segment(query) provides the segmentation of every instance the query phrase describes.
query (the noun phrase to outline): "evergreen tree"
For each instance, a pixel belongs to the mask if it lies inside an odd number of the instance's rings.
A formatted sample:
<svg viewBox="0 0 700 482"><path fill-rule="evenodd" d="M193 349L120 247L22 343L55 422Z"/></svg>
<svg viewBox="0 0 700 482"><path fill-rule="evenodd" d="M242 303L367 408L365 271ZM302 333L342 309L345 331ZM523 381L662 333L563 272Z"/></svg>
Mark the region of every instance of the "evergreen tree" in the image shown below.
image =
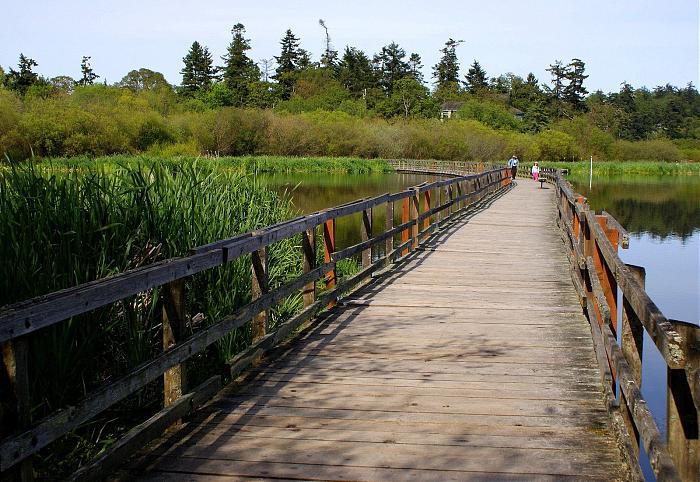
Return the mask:
<svg viewBox="0 0 700 482"><path fill-rule="evenodd" d="M321 57L320 62L320 67L325 68L333 69L336 67L338 58L338 52L332 48L331 39L329 34L328 29L323 19L319 19L319 24L325 31L325 48L324 52Z"/></svg>
<svg viewBox="0 0 700 482"><path fill-rule="evenodd" d="M232 31L233 38L227 49L226 53L222 58L224 65L221 69L223 73L223 81L227 88L231 91L233 100L233 105L237 106L241 106L245 104L249 91L248 85L260 79L260 72L257 65L253 60L249 58L246 52L251 49L250 44L250 40L245 38L245 28L243 24L239 23L233 26Z"/></svg>
<svg viewBox="0 0 700 482"><path fill-rule="evenodd" d="M31 69L38 66L37 62L34 60L25 56L21 53L19 58L18 67L18 71L10 68L9 73L5 75L5 84L8 88L16 91L22 95L24 95L29 88L39 80L39 76Z"/></svg>
<svg viewBox="0 0 700 482"><path fill-rule="evenodd" d="M567 73L565 67L559 59L555 63L550 65L546 71L550 73L552 77L551 82L553 87L546 86L545 89L548 94L555 100L562 100L564 91L564 83Z"/></svg>
<svg viewBox="0 0 700 482"><path fill-rule="evenodd" d="M337 77L339 82L356 98L364 97L367 90L375 85L375 77L370 60L363 52L353 47L346 47L342 58L339 63Z"/></svg>
<svg viewBox="0 0 700 482"><path fill-rule="evenodd" d="M300 57L299 40L292 32L289 28L280 43L281 47L281 51L279 56L274 56L278 65L276 69L274 79L276 79L280 87L282 98L285 100L290 98L293 91L295 80L295 74L299 68Z"/></svg>
<svg viewBox="0 0 700 482"><path fill-rule="evenodd" d="M388 45L383 47L380 53L376 54L373 59L374 67L377 73L379 84L383 89L386 95L390 97L393 90L394 81L395 82L410 74L410 68L408 63L404 59L407 53L397 43L393 42Z"/></svg>
<svg viewBox="0 0 700 482"><path fill-rule="evenodd" d="M486 71L481 67L478 61L474 60L468 71L465 75L465 85L468 92L472 94L476 94L488 90L488 79Z"/></svg>
<svg viewBox="0 0 700 482"><path fill-rule="evenodd" d="M80 86L92 85L97 78L99 78L99 75L95 74L90 64L91 56L83 56L81 63L81 72L82 76L78 83Z"/></svg>
<svg viewBox="0 0 700 482"><path fill-rule="evenodd" d="M585 70L585 64L582 60L574 58L567 66L563 77L569 82L564 88L562 93L563 99L571 105L577 111L585 110L586 106L584 101L585 97L588 92L583 85L584 80L589 76L584 74Z"/></svg>
<svg viewBox="0 0 700 482"><path fill-rule="evenodd" d="M456 48L464 41L449 38L442 50L442 56L440 60L433 68L433 77L435 80L436 89L439 90L446 88L449 84L453 85L458 83L459 67L458 59L456 53Z"/></svg>
<svg viewBox="0 0 700 482"><path fill-rule="evenodd" d="M188 96L192 96L198 92L209 89L211 86L215 76L215 70L213 66L213 58L207 47L202 46L199 42L194 41L185 57L183 59L184 66L180 73L182 74L181 94Z"/></svg>
<svg viewBox="0 0 700 482"><path fill-rule="evenodd" d="M415 53L411 53L408 62L411 77L412 77L421 84L424 82L422 71L422 60L419 54Z"/></svg>

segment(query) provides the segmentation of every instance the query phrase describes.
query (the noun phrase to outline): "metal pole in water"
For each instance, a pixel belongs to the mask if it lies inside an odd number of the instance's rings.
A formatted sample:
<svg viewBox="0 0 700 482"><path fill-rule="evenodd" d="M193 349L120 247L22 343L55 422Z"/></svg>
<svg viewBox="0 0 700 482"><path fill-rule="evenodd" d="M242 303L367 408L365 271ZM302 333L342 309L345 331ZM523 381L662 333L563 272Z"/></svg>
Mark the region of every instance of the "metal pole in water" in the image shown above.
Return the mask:
<svg viewBox="0 0 700 482"><path fill-rule="evenodd" d="M591 154L590 159L590 164L589 183L589 192L592 188L592 182L593 164L593 157Z"/></svg>

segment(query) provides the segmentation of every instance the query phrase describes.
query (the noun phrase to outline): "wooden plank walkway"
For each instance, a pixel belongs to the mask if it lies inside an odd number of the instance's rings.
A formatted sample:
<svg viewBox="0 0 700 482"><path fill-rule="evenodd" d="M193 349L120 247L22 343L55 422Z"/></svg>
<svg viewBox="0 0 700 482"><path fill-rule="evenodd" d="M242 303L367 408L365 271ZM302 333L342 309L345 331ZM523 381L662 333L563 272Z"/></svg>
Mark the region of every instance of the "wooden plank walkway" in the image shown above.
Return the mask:
<svg viewBox="0 0 700 482"><path fill-rule="evenodd" d="M323 480L624 480L627 468L615 440L604 404L589 326L579 307L567 268L566 255L555 224L553 189L540 189L535 182L520 179L517 186L487 208L443 231L436 240L397 269L349 299L332 314L305 331L298 340L279 350L280 355L253 370L244 385L228 389L186 423L180 431L158 443L133 471L148 480L252 479Z"/></svg>

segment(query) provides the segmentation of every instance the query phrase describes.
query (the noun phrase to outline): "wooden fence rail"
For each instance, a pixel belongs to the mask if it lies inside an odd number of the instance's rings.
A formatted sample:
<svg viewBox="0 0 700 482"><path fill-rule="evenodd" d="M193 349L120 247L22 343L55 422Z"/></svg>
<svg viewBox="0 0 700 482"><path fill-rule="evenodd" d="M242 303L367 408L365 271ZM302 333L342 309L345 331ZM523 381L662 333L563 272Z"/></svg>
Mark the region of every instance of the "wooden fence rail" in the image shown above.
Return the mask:
<svg viewBox="0 0 700 482"><path fill-rule="evenodd" d="M628 242L629 236L608 213L595 214L589 207L584 197L576 193L559 171L541 172L556 188L558 208L558 222L563 233L562 238L568 247L572 278L589 319L610 409L622 432L626 434L633 457L638 462L640 445L644 447L657 480L679 480L695 482L700 479L700 443L698 438L700 363L700 327L693 324L667 319L644 290L644 268L625 264L617 254L618 244ZM664 439L641 393L642 373L643 335L645 329L667 365L667 435ZM618 298L622 298L621 320L618 320ZM619 383L620 393L615 393Z"/></svg>
<svg viewBox="0 0 700 482"><path fill-rule="evenodd" d="M229 362L231 373L234 377L266 351L281 341L300 325L336 302L338 297L367 280L374 272L390 268L392 262L414 250L434 231L465 209L510 185L507 169L499 168L476 174L461 175L421 185L399 192L356 201L195 248L189 256L174 258L71 288L0 308L0 340L4 367L12 382L13 420L0 420L6 428L13 421L12 430L0 440L0 475L7 475L11 469L24 480L32 479L31 456L158 378L164 377L164 409L126 435L98 459L79 472L75 477L94 478L214 395L222 382L217 376L188 392L184 363L236 329L250 322L253 330L253 344ZM130 372L90 393L76 405L62 408L39 420L32 420L29 390L28 339L45 328L159 286L162 290L163 351L156 357L134 368ZM246 255L251 256L252 301L235 312L188 336L185 300L186 279L197 273L219 266ZM302 276L271 290L267 279L268 267L267 246L296 235L301 235ZM362 212L360 227L362 242L338 251L335 242L335 226L337 218ZM267 326L267 312L278 303L297 293L303 294L303 310L270 333ZM335 263L359 253L362 259L362 271L348 279L338 281ZM388 215L384 229L379 234L372 213L383 204ZM324 262L319 266L315 256L318 227L323 233ZM403 213L401 225L392 225L395 202L401 202ZM385 247L383 257L372 258L372 248L381 244ZM325 279L325 290L317 294L316 281ZM402 242L394 246L394 236L400 234Z"/></svg>

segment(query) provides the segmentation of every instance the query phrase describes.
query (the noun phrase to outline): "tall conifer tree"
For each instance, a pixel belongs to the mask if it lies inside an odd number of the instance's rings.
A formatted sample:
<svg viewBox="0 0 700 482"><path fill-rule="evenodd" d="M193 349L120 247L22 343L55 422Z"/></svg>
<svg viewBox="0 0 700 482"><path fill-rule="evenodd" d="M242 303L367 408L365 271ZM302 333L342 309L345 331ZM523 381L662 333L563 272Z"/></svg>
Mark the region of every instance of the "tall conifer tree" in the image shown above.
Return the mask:
<svg viewBox="0 0 700 482"><path fill-rule="evenodd" d="M200 91L210 89L215 75L215 70L213 66L213 58L207 47L203 46L199 42L194 41L187 54L183 59L184 66L181 71L182 77L181 93L191 96Z"/></svg>
<svg viewBox="0 0 700 482"><path fill-rule="evenodd" d="M234 105L239 106L244 105L248 96L249 88L249 83L259 80L260 75L260 71L257 65L246 53L251 49L250 40L245 38L245 28L243 24L239 23L233 26L232 31L233 38L227 49L227 53L222 58L224 65L221 69L223 72L223 82L230 91L234 100Z"/></svg>
<svg viewBox="0 0 700 482"><path fill-rule="evenodd" d="M293 91L295 80L295 74L299 69L302 53L299 47L299 40L289 28L280 42L281 48L280 56L274 56L277 63L276 73L274 77L280 85L283 99L289 99ZM309 54L306 54L307 59Z"/></svg>

